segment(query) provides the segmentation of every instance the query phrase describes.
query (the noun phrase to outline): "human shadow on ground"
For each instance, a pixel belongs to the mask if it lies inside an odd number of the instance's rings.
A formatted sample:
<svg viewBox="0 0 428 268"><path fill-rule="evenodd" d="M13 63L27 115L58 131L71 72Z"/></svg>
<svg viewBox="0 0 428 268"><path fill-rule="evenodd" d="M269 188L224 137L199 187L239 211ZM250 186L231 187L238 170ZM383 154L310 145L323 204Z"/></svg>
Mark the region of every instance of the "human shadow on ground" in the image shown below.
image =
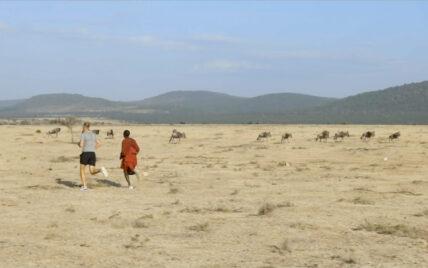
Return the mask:
<svg viewBox="0 0 428 268"><path fill-rule="evenodd" d="M99 186L95 185L92 184L93 187L99 187L103 185L106 186L119 188L123 186L119 183L105 179L97 179L95 180L98 185ZM57 178L56 181L57 184L63 185L67 187L72 188L80 187L82 185L75 182L61 179L62 178ZM91 183L89 180L89 184L91 184Z"/></svg>
<svg viewBox="0 0 428 268"><path fill-rule="evenodd" d="M96 179L97 183L98 183L110 186L120 188L118 187L122 187L123 186L119 183L105 179Z"/></svg>
<svg viewBox="0 0 428 268"><path fill-rule="evenodd" d="M57 184L60 184L71 188L80 187L80 184L77 184L76 182L64 180L60 178L57 178L56 181Z"/></svg>

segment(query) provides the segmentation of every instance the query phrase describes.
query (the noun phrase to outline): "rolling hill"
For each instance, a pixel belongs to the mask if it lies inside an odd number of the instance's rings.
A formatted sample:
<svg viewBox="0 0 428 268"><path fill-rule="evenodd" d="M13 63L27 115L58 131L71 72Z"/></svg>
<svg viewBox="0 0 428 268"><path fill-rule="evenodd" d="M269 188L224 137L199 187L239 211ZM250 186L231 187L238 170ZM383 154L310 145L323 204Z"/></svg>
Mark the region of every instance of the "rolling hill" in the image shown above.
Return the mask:
<svg viewBox="0 0 428 268"><path fill-rule="evenodd" d="M417 83L413 83L389 88L381 90L368 92L349 97L332 102L324 106L306 110L302 115L294 117L299 121L309 123L323 122L326 123L336 123L345 122L363 124L375 124L379 123L386 124L428 124L428 81Z"/></svg>
<svg viewBox="0 0 428 268"><path fill-rule="evenodd" d="M15 100L0 100L0 109L3 108L9 107L13 106L17 104L25 101L25 99L17 99Z"/></svg>
<svg viewBox="0 0 428 268"><path fill-rule="evenodd" d="M140 123L176 123L180 122L193 123L346 123L369 124L428 124L428 81L424 81L360 94L341 99L328 98L292 93L277 93L248 98L207 91L175 91L138 101L128 102L119 102L73 94L48 94L35 96L29 99L0 107L0 117L32 117L73 115L78 116L93 116L124 120Z"/></svg>

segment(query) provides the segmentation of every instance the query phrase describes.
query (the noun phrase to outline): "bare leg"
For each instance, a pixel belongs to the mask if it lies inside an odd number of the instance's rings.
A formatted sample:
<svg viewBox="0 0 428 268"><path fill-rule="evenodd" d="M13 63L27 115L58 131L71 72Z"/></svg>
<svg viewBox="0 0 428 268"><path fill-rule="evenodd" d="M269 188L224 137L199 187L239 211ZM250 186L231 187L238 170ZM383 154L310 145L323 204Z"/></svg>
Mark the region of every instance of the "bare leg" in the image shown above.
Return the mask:
<svg viewBox="0 0 428 268"><path fill-rule="evenodd" d="M128 172L126 171L128 170L122 170L124 171L124 175L126 180L128 184L128 187L132 185L131 184Z"/></svg>
<svg viewBox="0 0 428 268"><path fill-rule="evenodd" d="M87 186L86 181L86 177L85 170L86 166L81 164L80 167L80 175L83 186Z"/></svg>
<svg viewBox="0 0 428 268"><path fill-rule="evenodd" d="M101 172L101 169L97 169L93 166L89 166L90 173L93 175L97 174Z"/></svg>

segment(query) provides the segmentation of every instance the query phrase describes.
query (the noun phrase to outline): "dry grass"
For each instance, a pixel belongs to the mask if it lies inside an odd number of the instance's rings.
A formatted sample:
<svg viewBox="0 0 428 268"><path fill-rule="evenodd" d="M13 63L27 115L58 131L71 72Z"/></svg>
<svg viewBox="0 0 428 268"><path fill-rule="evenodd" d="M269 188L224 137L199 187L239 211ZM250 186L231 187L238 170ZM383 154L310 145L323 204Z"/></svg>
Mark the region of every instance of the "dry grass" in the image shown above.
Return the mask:
<svg viewBox="0 0 428 268"><path fill-rule="evenodd" d="M370 200L366 199L362 197L357 197L351 200L351 202L355 204L368 205L374 205L374 202Z"/></svg>
<svg viewBox="0 0 428 268"><path fill-rule="evenodd" d="M414 216L419 217L428 217L428 209L426 209L421 212L414 214Z"/></svg>
<svg viewBox="0 0 428 268"><path fill-rule="evenodd" d="M60 163L76 161L77 157L64 156L60 156L56 158L50 160L50 162L55 163Z"/></svg>
<svg viewBox="0 0 428 268"><path fill-rule="evenodd" d="M149 226L147 219L151 219L153 217L151 216L146 215L142 216L136 219L133 223L133 227L136 228L148 228Z"/></svg>
<svg viewBox="0 0 428 268"><path fill-rule="evenodd" d="M87 267L108 268L112 266L133 267L369 267L380 265L395 267L425 267L428 260L426 253L428 222L427 198L428 187L426 158L428 139L428 126L393 126L406 134L400 142L383 143L383 138L392 132L390 126L367 126L347 125L345 129L356 135L342 142L314 142L314 134L326 129L333 133L345 126L293 125L179 125L190 136L177 146L167 142L174 125L126 125L99 126L103 134L111 127L117 134L128 128L142 149L138 157L138 171L151 173L138 180L131 176L136 189L128 191L118 157L122 139L101 137L103 145L97 150L98 166L106 166L110 178L86 173L90 191L79 191L79 147L70 144L70 134L64 133L57 138L48 138L45 134L51 126L0 126L0 253L1 267ZM285 129L296 134L291 144L276 144ZM361 133L373 129L379 138L365 143L358 138ZM255 142L256 135L265 130L272 131L273 137L265 142ZM42 135L34 132L39 127ZM32 132L34 136L21 136Z"/></svg>
<svg viewBox="0 0 428 268"><path fill-rule="evenodd" d="M415 239L425 239L428 243L428 231L420 229L414 227L410 227L404 224L399 224L377 223L371 223L367 221L362 224L357 226L354 230L366 230L364 231L374 232L378 234L390 235L402 237L407 237Z"/></svg>
<svg viewBox="0 0 428 268"><path fill-rule="evenodd" d="M71 213L75 213L76 211L74 207L68 207L64 210L67 212Z"/></svg>
<svg viewBox="0 0 428 268"><path fill-rule="evenodd" d="M171 194L175 194L179 193L179 188L176 186L170 183L170 188L168 193Z"/></svg>

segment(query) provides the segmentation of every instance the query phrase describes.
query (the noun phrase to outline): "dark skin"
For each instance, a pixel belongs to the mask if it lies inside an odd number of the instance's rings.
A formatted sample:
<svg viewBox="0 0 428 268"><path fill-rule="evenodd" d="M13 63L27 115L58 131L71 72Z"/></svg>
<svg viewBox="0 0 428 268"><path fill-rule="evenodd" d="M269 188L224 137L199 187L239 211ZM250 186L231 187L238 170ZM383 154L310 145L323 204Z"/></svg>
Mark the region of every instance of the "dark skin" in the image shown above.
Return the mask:
<svg viewBox="0 0 428 268"><path fill-rule="evenodd" d="M128 170L123 170L125 178L128 184L128 187L132 185L131 184L129 176ZM124 138L129 138L129 136L125 136L124 134ZM120 158L121 159L124 157L121 155Z"/></svg>

